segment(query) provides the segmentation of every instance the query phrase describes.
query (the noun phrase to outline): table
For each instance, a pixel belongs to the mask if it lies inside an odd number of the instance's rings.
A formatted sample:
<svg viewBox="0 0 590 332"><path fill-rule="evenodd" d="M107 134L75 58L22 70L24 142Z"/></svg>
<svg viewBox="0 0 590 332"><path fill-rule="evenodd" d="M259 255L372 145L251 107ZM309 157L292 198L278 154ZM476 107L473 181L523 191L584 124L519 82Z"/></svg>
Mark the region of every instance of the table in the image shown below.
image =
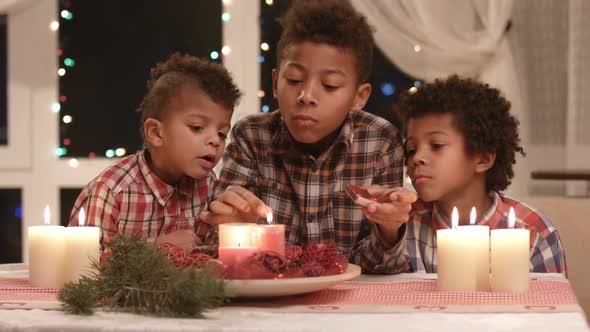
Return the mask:
<svg viewBox="0 0 590 332"><path fill-rule="evenodd" d="M565 330L569 332L589 331L584 315L581 310L572 312L546 313L527 312L513 313L477 313L404 312L392 313L341 313L319 312L289 312L276 309L269 311L255 305L245 303L219 308L206 313L206 319L182 319L150 317L124 313L98 312L89 317L67 315L59 311L43 310L0 310L0 330L19 331L368 331L461 331L544 331ZM354 281L372 283L390 283L433 279L436 275L415 273L390 276L362 276ZM0 265L0 278L21 277L26 275L26 265ZM534 275L539 278L552 278L556 280L565 280L560 274Z"/></svg>

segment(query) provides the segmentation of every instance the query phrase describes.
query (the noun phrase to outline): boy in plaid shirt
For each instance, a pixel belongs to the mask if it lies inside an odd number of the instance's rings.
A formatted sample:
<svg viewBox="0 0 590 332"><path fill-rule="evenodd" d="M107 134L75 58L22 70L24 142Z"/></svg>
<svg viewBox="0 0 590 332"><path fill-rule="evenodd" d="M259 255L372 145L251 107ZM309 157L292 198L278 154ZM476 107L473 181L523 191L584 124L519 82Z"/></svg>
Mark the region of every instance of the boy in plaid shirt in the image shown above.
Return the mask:
<svg viewBox="0 0 590 332"><path fill-rule="evenodd" d="M437 272L437 247L436 230L450 228L450 217L453 206L458 208L461 225L469 224L470 209L474 206L478 212L477 225L490 225L490 229L507 228L507 220L510 207L514 208L518 227L530 229L530 271L535 272L567 272L564 252L557 230L546 217L534 208L500 193L511 183L516 152L524 154L523 148L519 145L518 122L509 112L510 104L497 90L475 80L452 77L423 85L414 93L406 92L402 94L398 107L405 123L406 149L408 173L420 198L414 205L407 227L407 246L412 271Z"/></svg>
<svg viewBox="0 0 590 332"><path fill-rule="evenodd" d="M87 225L101 227L101 251L118 234L139 234L158 243L170 242L179 246L204 244L214 244L216 240L216 231L198 219L199 212L205 210L208 202L212 197L215 175L212 170L223 152L232 114L240 95L227 70L220 65L202 60L193 56L176 53L165 62L157 64L151 71L151 77L147 84L148 91L137 111L141 113L141 132L146 146L142 151L122 159L106 169L83 189L70 215L70 226L78 226L78 212L83 207L87 214ZM103 250L102 260L107 256Z"/></svg>
<svg viewBox="0 0 590 332"><path fill-rule="evenodd" d="M327 0L323 1L296 1L282 20L283 31L277 49L278 66L273 72L273 91L279 105L279 110L242 119L233 128L231 141L224 156L224 165L216 190L216 199L202 219L213 224L236 221L254 222L272 207L275 222L286 225L286 240L288 244L303 245L310 243L332 243L354 263L359 264L364 272L381 273L397 273L406 269L408 260L399 236L399 225L407 221L412 202L416 199L414 193L400 191L390 194L385 202L372 204L364 209L356 205L344 191L348 184L367 186L374 184L399 187L402 183L403 151L399 130L385 120L362 111L371 91L371 86L367 82L371 66L373 41L372 32L365 19L347 1Z"/></svg>

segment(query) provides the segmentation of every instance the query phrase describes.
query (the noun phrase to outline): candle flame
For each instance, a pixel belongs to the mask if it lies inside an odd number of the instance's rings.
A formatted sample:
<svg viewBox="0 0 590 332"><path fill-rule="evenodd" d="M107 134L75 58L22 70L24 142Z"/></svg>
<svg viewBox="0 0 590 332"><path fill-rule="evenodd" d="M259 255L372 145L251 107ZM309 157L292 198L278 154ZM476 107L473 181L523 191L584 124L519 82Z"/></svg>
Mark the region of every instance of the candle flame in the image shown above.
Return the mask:
<svg viewBox="0 0 590 332"><path fill-rule="evenodd" d="M514 228L515 226L516 220L515 213L513 207L511 207L509 211L508 222L508 227L510 228Z"/></svg>
<svg viewBox="0 0 590 332"><path fill-rule="evenodd" d="M85 226L86 215L85 214L85 213L83 206L80 210L78 219L79 225L80 226Z"/></svg>
<svg viewBox="0 0 590 332"><path fill-rule="evenodd" d="M475 207L472 207L470 215L470 225L475 225L476 219L476 211Z"/></svg>
<svg viewBox="0 0 590 332"><path fill-rule="evenodd" d="M272 211L268 211L266 214L267 223L270 224L272 224L273 220L273 215Z"/></svg>
<svg viewBox="0 0 590 332"><path fill-rule="evenodd" d="M49 225L50 224L51 214L49 206L50 205L46 205L46 206L44 210L44 223L45 225Z"/></svg>
<svg viewBox="0 0 590 332"><path fill-rule="evenodd" d="M452 227L453 229L457 229L459 224L459 218L458 211L456 207L454 207L452 211L452 217L451 219L452 223Z"/></svg>

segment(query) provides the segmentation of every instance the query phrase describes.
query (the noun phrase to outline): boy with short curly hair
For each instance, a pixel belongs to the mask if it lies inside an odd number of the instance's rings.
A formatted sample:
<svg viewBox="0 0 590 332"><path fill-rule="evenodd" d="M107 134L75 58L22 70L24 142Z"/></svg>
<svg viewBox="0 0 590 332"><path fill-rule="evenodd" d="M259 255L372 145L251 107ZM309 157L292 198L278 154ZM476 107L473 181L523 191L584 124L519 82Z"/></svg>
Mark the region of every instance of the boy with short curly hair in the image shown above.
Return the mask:
<svg viewBox="0 0 590 332"><path fill-rule="evenodd" d="M498 90L472 79L464 79L455 75L443 80L438 80L420 87L415 93L407 92L401 95L398 107L405 124L404 132L406 137L405 143L408 173L420 199L414 204L408 224L407 243L412 271L437 272L437 261L436 230L450 227L450 217L453 207L458 207L461 225L469 224L468 218L471 208L475 207L478 212L477 224L489 225L490 229L507 228L507 218L510 207L514 208L517 219L517 227L528 228L531 232L530 271L535 272L565 272L566 266L564 251L556 229L547 218L537 210L515 199L503 195L499 192L507 188L514 174L513 169L516 153L524 154L518 131L518 122L510 113L510 104Z"/></svg>
<svg viewBox="0 0 590 332"><path fill-rule="evenodd" d="M85 187L78 198L70 216L70 226L77 226L78 211L83 207L87 214L87 225L101 227L101 251L118 234L139 234L160 243L169 242L178 245L216 244L216 231L198 219L198 214L206 208L212 196L215 176L212 170L225 148L225 140L230 129L231 116L241 94L224 67L192 56L175 53L164 62L156 65L151 71L151 77L147 84L148 91L137 111L141 113L141 131L145 147L142 151L122 159L106 169Z"/></svg>

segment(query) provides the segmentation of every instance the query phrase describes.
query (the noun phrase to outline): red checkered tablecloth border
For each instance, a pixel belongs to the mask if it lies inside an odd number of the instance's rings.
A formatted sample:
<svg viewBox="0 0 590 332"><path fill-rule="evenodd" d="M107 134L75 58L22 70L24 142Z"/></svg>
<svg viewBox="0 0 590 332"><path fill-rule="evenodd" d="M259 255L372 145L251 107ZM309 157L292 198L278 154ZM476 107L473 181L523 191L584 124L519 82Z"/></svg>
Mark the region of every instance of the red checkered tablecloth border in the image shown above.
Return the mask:
<svg viewBox="0 0 590 332"><path fill-rule="evenodd" d="M542 280L531 280L529 292L522 294L517 294L493 292L436 292L436 280L422 280L420 281L404 281L392 283L370 282L351 282L343 283L322 291L306 295L279 299L279 303L300 304L374 305L516 305L576 305L577 301L574 293L568 281ZM41 301L55 301L59 289L47 288L31 288L26 278L0 278L0 301L20 300Z"/></svg>
<svg viewBox="0 0 590 332"><path fill-rule="evenodd" d="M392 283L370 282L347 282L316 293L280 299L273 303L291 305L350 305L383 306L391 305L400 306L504 306L509 305L532 306L565 305L577 305L577 299L568 281L543 280L532 280L528 292L523 294L518 294L494 292L442 292L436 291L436 280L421 280L419 281L403 281Z"/></svg>
<svg viewBox="0 0 590 332"><path fill-rule="evenodd" d="M0 302L23 301L45 301L52 302L57 301L57 295L60 289L50 288L35 288L30 286L27 278L0 278Z"/></svg>

